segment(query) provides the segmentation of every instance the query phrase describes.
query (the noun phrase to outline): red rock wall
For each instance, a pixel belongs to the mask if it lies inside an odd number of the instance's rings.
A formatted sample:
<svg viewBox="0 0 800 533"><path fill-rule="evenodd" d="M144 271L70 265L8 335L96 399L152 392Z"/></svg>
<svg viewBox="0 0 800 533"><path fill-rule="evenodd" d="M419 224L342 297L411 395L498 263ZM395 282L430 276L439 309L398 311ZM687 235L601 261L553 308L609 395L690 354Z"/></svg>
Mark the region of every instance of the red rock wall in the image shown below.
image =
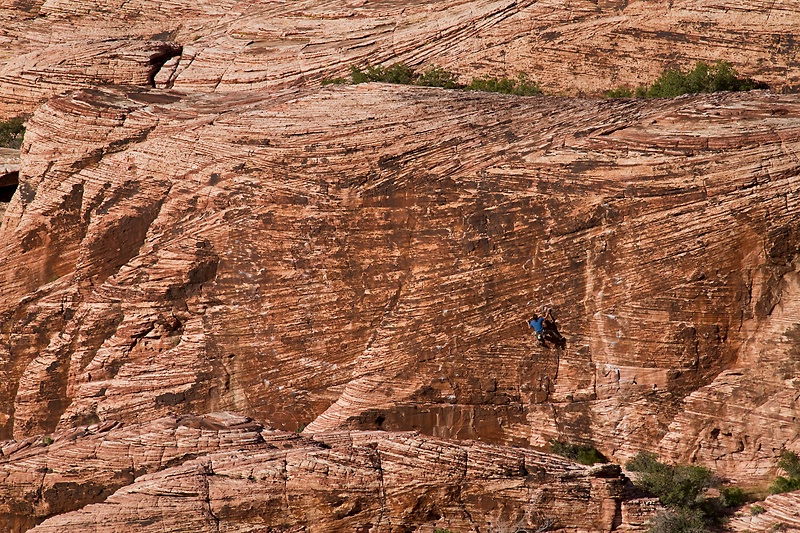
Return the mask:
<svg viewBox="0 0 800 533"><path fill-rule="evenodd" d="M707 464L730 479L758 484L771 478L782 448L797 449L798 197L798 97L760 92L645 101L518 97L384 85L318 87L317 82L361 61L441 64L465 76L530 71L549 92L573 94L650 81L665 67L723 58L780 92L798 86L794 43L798 6L790 3L529 2L345 3L193 4L134 2L95 5L71 0L0 7L0 117L34 111L20 156L18 189L0 225L0 436L31 444L45 434L111 421L140 429L155 419L229 409L286 431L416 430L435 437L542 446L551 438L592 444L619 462L642 449L655 449L666 459ZM161 465L141 480L85 474L91 489L75 500L100 505L39 526L80 530L105 513L106 496L126 484L114 501L128 510L166 504L155 492L175 489ZM271 503L230 496L250 489L238 484L212 498L208 459L185 464L176 477L196 486L175 520L200 519L196 528L212 527L219 512L233 523ZM4 510L9 527L23 529L66 508L72 485L63 485L34 506ZM564 350L537 346L523 321L543 305L553 306L568 344ZM389 525L426 522L433 500L408 500L406 479L396 505L374 504L366 512L393 513ZM38 495L23 457L6 460L13 493ZM598 531L620 521L605 497L589 496L597 507L585 528ZM356 464L377 460L371 448L347 453ZM300 487L297 501L318 502ZM636 503L619 512L639 517ZM320 517L297 517L297 527Z"/></svg>
<svg viewBox="0 0 800 533"><path fill-rule="evenodd" d="M593 443L618 460L660 443L677 458L713 459L695 450L730 403L682 413L683 401L701 397L722 376L756 366L769 375L786 359L748 357L752 347L784 332L795 315L783 300L794 277L797 162L790 155L798 141L795 96L724 95L641 102L502 97L440 90L370 85L274 95L185 98L165 93L84 92L51 101L34 115L23 152L21 186L4 222L3 292L33 296L5 303L5 435L18 438L98 420L142 421L171 413L232 409L290 430L309 424L312 431L342 428L416 429L439 436L542 445L552 436ZM792 396L776 384L762 395L778 406L762 413L772 429L768 448L761 428L736 419L744 449L730 451L725 473L765 474L781 446L795 441ZM568 341L566 350L537 347L522 321L542 304L553 305ZM66 148L58 129L79 131ZM786 319L773 320L774 310L787 308Z"/></svg>
<svg viewBox="0 0 800 533"><path fill-rule="evenodd" d="M0 462L0 523L6 532L23 531L39 523L30 531L197 531L285 529L319 531L391 531L408 527L490 530L547 526L551 529L568 527L594 531L610 530L618 517L623 485L618 466L589 468L533 451L466 442L458 443L422 437L412 433L361 432L321 434L312 439L264 428L245 418L217 412L213 415L170 417L128 427L92 426L57 434L50 441L31 439L4 447Z"/></svg>
<svg viewBox="0 0 800 533"><path fill-rule="evenodd" d="M0 70L0 117L31 111L47 97L70 89L108 83L169 86L192 91L259 91L266 88L316 84L321 78L345 75L352 63L403 61L413 65L440 64L461 74L465 82L477 75L514 75L526 70L549 93L573 95L577 93L599 94L612 88L650 83L666 68L689 68L697 61L729 60L745 76L752 76L781 92L800 86L797 49L792 35L800 19L800 6L797 2L729 1L719 3L605 0L556 1L460 0L433 3L316 1L255 3L207 2L152 2L148 0L94 3L64 1L42 3L30 2L0 9L0 18L8 28L0 43L0 59L8 60Z"/></svg>

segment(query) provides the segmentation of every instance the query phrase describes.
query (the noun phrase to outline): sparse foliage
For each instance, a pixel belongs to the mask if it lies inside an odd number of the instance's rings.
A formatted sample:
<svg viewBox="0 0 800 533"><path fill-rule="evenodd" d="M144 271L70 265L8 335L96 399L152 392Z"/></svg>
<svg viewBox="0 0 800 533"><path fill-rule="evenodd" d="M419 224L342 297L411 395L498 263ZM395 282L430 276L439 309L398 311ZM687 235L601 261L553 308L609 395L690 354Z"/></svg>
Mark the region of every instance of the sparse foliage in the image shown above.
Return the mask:
<svg viewBox="0 0 800 533"><path fill-rule="evenodd" d="M650 533L691 533L708 531L710 525L718 524L726 515L726 508L741 506L747 497L742 489L734 486L721 488L719 497L708 497L707 489L719 486L720 482L709 469L695 465L670 465L659 462L653 453L641 452L625 465L630 470L635 473L634 481L636 485L656 496L668 509L655 517L650 524Z"/></svg>
<svg viewBox="0 0 800 533"><path fill-rule="evenodd" d="M746 500L746 493L739 487L734 486L730 487L725 487L720 490L720 501L723 507L738 507L744 504Z"/></svg>
<svg viewBox="0 0 800 533"><path fill-rule="evenodd" d="M525 96L542 94L542 90L536 82L531 79L524 73L519 73L516 78L496 77L488 77L474 78L467 86L458 82L458 75L435 64L424 71L419 72L403 63L396 63L388 67L376 66L369 64L362 66L352 65L349 79L345 78L333 78L321 80L322 85L341 84L357 84L371 82L376 82L456 89L462 89L489 92L495 92Z"/></svg>
<svg viewBox="0 0 800 533"><path fill-rule="evenodd" d="M637 88L637 96L652 98L668 98L685 94L718 92L723 91L747 91L759 88L765 88L765 86L749 78L740 78L731 64L724 61L718 61L711 65L700 60L691 71L687 72L673 69L669 69L662 73L651 86Z"/></svg>
<svg viewBox="0 0 800 533"><path fill-rule="evenodd" d="M758 514L762 514L767 511L766 510L763 506L755 504L750 506L750 514L753 516L760 515Z"/></svg>
<svg viewBox="0 0 800 533"><path fill-rule="evenodd" d="M519 73L516 79L503 77L499 78L494 77L478 78L473 78L471 82L465 89L472 90L490 92L496 92L506 94L511 94L521 96L530 96L543 94L538 83L532 80L524 73Z"/></svg>
<svg viewBox="0 0 800 533"><path fill-rule="evenodd" d="M19 149L22 143L25 131L24 120L22 117L16 117L5 121L0 121L0 147Z"/></svg>
<svg viewBox="0 0 800 533"><path fill-rule="evenodd" d="M777 466L785 471L789 477L781 476L777 477L770 487L770 492L774 494L793 491L800 490L800 458L795 452L786 450L782 454Z"/></svg>
<svg viewBox="0 0 800 533"><path fill-rule="evenodd" d="M608 459L593 446L586 446L567 443L554 439L549 441L551 453L563 456L580 464L591 465L598 463L607 463Z"/></svg>
<svg viewBox="0 0 800 533"><path fill-rule="evenodd" d="M415 79L415 84L420 86L439 87L450 89L460 89L464 86L457 82L457 76L453 73L439 66L434 66L424 72Z"/></svg>
<svg viewBox="0 0 800 533"><path fill-rule="evenodd" d="M701 511L690 509L680 509L676 511L669 510L660 512L654 517L650 523L649 533L708 533L707 523Z"/></svg>
<svg viewBox="0 0 800 533"><path fill-rule="evenodd" d="M606 91L603 95L607 98L632 98L634 95L634 91L630 88L622 86L624 87L618 87L618 88Z"/></svg>
<svg viewBox="0 0 800 533"><path fill-rule="evenodd" d="M654 454L646 452L640 452L635 458L626 465L628 469L638 473L636 480L637 485L658 497L665 506L680 508L699 508L705 501L704 493L706 489L716 485L717 481L710 470L696 465L668 465L657 461Z"/></svg>
<svg viewBox="0 0 800 533"><path fill-rule="evenodd" d="M609 98L629 98L635 96L641 98L670 98L685 94L706 93L725 91L749 91L755 89L765 89L769 87L765 84L758 82L750 78L740 78L732 65L725 61L718 61L712 64L700 61L695 64L693 69L687 72L676 69L666 69L650 86L642 85L634 89L622 86L605 92L604 97Z"/></svg>
<svg viewBox="0 0 800 533"><path fill-rule="evenodd" d="M379 82L399 84L413 84L415 77L415 73L412 68L403 63L397 63L387 67L375 66L368 64L362 68L355 65L351 65L351 84L357 84L371 82Z"/></svg>

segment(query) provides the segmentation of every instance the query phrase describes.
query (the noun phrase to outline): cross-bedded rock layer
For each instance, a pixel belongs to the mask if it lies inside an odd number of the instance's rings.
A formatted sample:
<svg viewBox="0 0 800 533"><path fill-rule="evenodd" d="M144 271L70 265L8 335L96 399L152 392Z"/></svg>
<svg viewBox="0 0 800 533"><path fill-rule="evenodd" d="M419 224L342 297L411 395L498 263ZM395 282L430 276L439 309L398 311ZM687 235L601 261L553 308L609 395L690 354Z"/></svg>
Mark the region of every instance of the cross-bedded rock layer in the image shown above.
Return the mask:
<svg viewBox="0 0 800 533"><path fill-rule="evenodd" d="M347 73L350 64L404 61L413 65L437 63L460 73L466 82L474 75L514 75L526 70L548 91L562 94L599 93L620 85L650 83L667 67L691 67L695 61L730 60L744 75L756 77L779 91L800 87L797 47L793 35L800 20L800 3L793 1L728 0L711 4L697 1L551 0L453 0L429 2L347 0L258 2L158 1L147 0L82 2L74 0L33 1L0 8L0 18L5 28L0 45L0 117L31 110L49 96L76 88L108 83L150 85L205 92L258 91L268 87L300 86Z"/></svg>
<svg viewBox="0 0 800 533"><path fill-rule="evenodd" d="M543 446L551 438L594 444L618 461L647 448L675 461L699 461L731 479L755 483L771 478L782 448L798 449L800 275L798 268L798 158L800 97L760 93L642 101L510 97L434 89L374 85L318 88L319 79L344 74L353 62L440 64L465 76L529 71L549 92L591 92L653 80L663 67L724 58L779 91L799 85L793 31L800 19L797 2L693 2L535 1L183 3L140 0L97 3L34 0L0 8L0 117L33 112L18 166L16 153L3 153L1 189L18 185L0 228L0 439L19 439L3 447L7 527L24 529L55 513L40 529L85 531L115 507L115 527L261 529L282 512L286 527L372 523L380 528L422 523L485 528L545 520L532 484L515 479L510 504L489 504L492 472L462 477L463 448L434 439L362 433L327 444L280 433L303 450L263 451L265 436L252 421L223 417L209 430L191 414L230 409L286 431L305 428L306 435L349 429L417 430L438 437ZM558 494L550 513L573 512L576 491L594 502L585 522L558 522L576 528L641 527L653 502L627 502L586 489L585 470L577 487L559 477L540 494ZM387 482L372 465L404 438L408 458L429 444L446 460L446 484L416 486L431 462L401 463L396 484L379 503L356 495ZM537 347L522 321L543 304L555 307L567 348ZM344 495L302 484L326 469L350 491ZM218 439L193 451L171 444L187 425L199 425L189 439ZM792 505L789 497L774 497L760 527ZM451 509L452 479L469 498ZM176 511L168 525L156 509L161 505ZM286 465L299 460L293 489ZM270 474L252 474L255 463L271 465ZM501 455L526 453L470 444ZM56 431L52 449L40 435Z"/></svg>
<svg viewBox="0 0 800 533"><path fill-rule="evenodd" d="M455 530L544 527L602 531L619 525L624 482L617 467L610 465L589 468L534 451L475 443L455 443L409 433L357 432L319 434L311 438L267 429L246 418L219 412L213 415L170 417L120 429L115 423L62 432L43 440L39 437L4 446L0 462L0 523L5 531L68 532L137 530L142 531L262 531L276 529L323 531L393 531L400 527L422 526L425 531L444 526Z"/></svg>
<svg viewBox="0 0 800 533"><path fill-rule="evenodd" d="M414 429L444 437L542 445L551 437L594 443L618 460L654 445L680 459L695 458L734 478L767 475L782 447L796 444L794 340L798 197L797 162L799 98L792 96L729 94L661 101L611 101L512 97L394 86L366 85L262 94L190 95L181 92L92 90L51 100L32 117L22 156L20 187L3 221L2 291L22 296L2 302L5 342L1 347L4 436L19 438L101 420L144 421L171 413L235 410L289 431L309 423L307 432L351 428ZM522 321L542 303L554 306L568 343L564 350L535 345ZM750 395L737 393L736 381L760 384Z"/></svg>

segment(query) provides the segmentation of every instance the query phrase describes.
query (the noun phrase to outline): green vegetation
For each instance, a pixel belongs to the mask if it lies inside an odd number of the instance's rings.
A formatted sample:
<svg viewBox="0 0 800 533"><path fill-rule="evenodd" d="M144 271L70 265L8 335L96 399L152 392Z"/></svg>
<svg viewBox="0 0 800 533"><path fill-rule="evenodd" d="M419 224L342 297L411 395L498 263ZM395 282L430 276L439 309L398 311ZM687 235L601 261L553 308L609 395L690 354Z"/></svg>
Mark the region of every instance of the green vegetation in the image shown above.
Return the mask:
<svg viewBox="0 0 800 533"><path fill-rule="evenodd" d="M20 148L22 143L25 131L24 121L24 117L16 117L5 121L0 121L0 147L7 148Z"/></svg>
<svg viewBox="0 0 800 533"><path fill-rule="evenodd" d="M762 506L755 504L750 506L750 515L755 516L763 513L767 510Z"/></svg>
<svg viewBox="0 0 800 533"><path fill-rule="evenodd" d="M42 445L47 446L51 445L54 441L54 439L53 438L49 436L46 436L42 438L41 443Z"/></svg>
<svg viewBox="0 0 800 533"><path fill-rule="evenodd" d="M489 78L473 78L470 84L465 89L488 92L496 92L506 94L512 94L520 96L530 96L543 94L539 84L529 79L526 73L519 73L517 79L505 78L497 78L493 77Z"/></svg>
<svg viewBox="0 0 800 533"><path fill-rule="evenodd" d="M724 507L740 507L745 503L747 498L744 490L739 487L734 486L730 487L725 487L720 490L720 501Z"/></svg>
<svg viewBox="0 0 800 533"><path fill-rule="evenodd" d="M500 77L475 77L466 85L459 83L457 75L439 66L434 65L423 71L419 72L404 63L396 63L386 67L367 64L363 66L352 65L349 78L332 78L322 80L322 85L339 84L357 84L369 82L376 82L446 88L529 96L543 94L540 85L524 73L519 73L516 78ZM675 69L667 69L650 86L644 85L636 88L620 87L605 92L606 98L672 98L683 94L706 93L725 91L747 91L760 88L768 88L765 84L757 82L749 78L740 78L730 62L721 61L711 64L700 61L695 64L693 69L687 72Z"/></svg>
<svg viewBox="0 0 800 533"><path fill-rule="evenodd" d="M351 84L357 84L371 82L378 82L398 84L413 84L418 76L412 68L403 63L397 63L387 67L366 65L363 69L355 65L351 66Z"/></svg>
<svg viewBox="0 0 800 533"><path fill-rule="evenodd" d="M635 91L635 97L658 98L670 98L685 94L706 93L725 91L746 91L767 88L765 84L760 83L748 78L740 78L731 64L722 60L710 65L700 60L690 72L673 69L669 69L663 72L651 86L639 86ZM626 86L605 92L605 96L609 98L628 98L634 96L634 91Z"/></svg>
<svg viewBox="0 0 800 533"><path fill-rule="evenodd" d="M594 447L570 444L553 439L549 441L550 449L552 453L568 458L580 464L588 465L592 465L596 463L607 463L608 459Z"/></svg>
<svg viewBox="0 0 800 533"><path fill-rule="evenodd" d="M459 89L464 87L457 82L457 75L438 66L434 66L423 72L416 80L415 84L420 86L435 87L440 87L448 89Z"/></svg>
<svg viewBox="0 0 800 533"><path fill-rule="evenodd" d="M618 87L618 88L607 91L603 94L607 98L632 98L634 95L634 91L627 87Z"/></svg>
<svg viewBox="0 0 800 533"><path fill-rule="evenodd" d="M773 482L769 489L772 494L794 491L800 489L800 457L794 452L788 450L783 452L777 466L787 473L789 477L780 476Z"/></svg>
<svg viewBox="0 0 800 533"><path fill-rule="evenodd" d="M641 452L627 464L627 469L636 473L635 482L637 486L658 497L661 502L668 510L657 515L650 524L650 533L691 533L707 531L710 525L719 524L726 513L726 508L741 506L746 499L744 491L738 487L725 487L721 488L719 497L709 497L706 490L719 486L720 482L709 469L694 465L669 465L659 462L653 453Z"/></svg>
<svg viewBox="0 0 800 533"><path fill-rule="evenodd" d="M371 82L376 82L434 87L504 93L525 96L542 94L542 90L536 82L532 80L524 73L519 73L516 78L496 77L487 77L475 78L467 85L458 83L456 74L436 65L432 66L426 70L419 72L403 63L397 63L387 67L366 64L363 68L352 64L349 78L334 78L322 80L322 85L341 84L357 84Z"/></svg>

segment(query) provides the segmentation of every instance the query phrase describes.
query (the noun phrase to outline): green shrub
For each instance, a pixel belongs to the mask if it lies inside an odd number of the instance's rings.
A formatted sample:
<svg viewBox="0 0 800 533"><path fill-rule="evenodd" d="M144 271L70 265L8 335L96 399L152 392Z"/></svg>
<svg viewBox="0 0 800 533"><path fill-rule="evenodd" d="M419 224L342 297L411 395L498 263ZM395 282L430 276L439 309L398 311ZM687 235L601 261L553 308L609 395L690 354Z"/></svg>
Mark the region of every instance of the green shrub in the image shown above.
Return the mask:
<svg viewBox="0 0 800 533"><path fill-rule="evenodd" d="M794 451L783 451L777 466L785 471L790 477L795 478L800 477L800 458Z"/></svg>
<svg viewBox="0 0 800 533"><path fill-rule="evenodd" d="M777 466L787 473L789 477L780 476L773 482L769 489L771 493L775 494L780 493L800 490L800 457L794 452L788 450L783 452Z"/></svg>
<svg viewBox="0 0 800 533"><path fill-rule="evenodd" d="M657 461L654 454L646 452L640 452L634 459L627 463L626 467L632 471L637 472L636 485L655 495L665 506L677 508L700 508L705 501L704 493L706 489L717 485L718 482L710 470L700 466L692 465L668 465Z"/></svg>
<svg viewBox="0 0 800 533"><path fill-rule="evenodd" d="M797 490L800 490L800 479L796 478L787 478L779 475L770 486L769 489L770 493L775 494L790 492Z"/></svg>
<svg viewBox="0 0 800 533"><path fill-rule="evenodd" d="M598 463L607 463L608 459L593 446L588 446L576 445L553 439L549 441L551 453L563 456L580 464L591 465Z"/></svg>
<svg viewBox="0 0 800 533"><path fill-rule="evenodd" d="M606 91L603 95L607 98L630 98L634 96L634 91L627 87L618 87L618 88Z"/></svg>
<svg viewBox="0 0 800 533"><path fill-rule="evenodd" d="M4 121L0 121L0 147L19 149L22 143L25 131L24 121L23 117L17 117Z"/></svg>
<svg viewBox="0 0 800 533"><path fill-rule="evenodd" d="M355 65L351 66L351 84L357 84L371 82L378 82L400 84L412 84L416 75L412 68L403 63L397 63L387 67L366 65L363 69Z"/></svg>
<svg viewBox="0 0 800 533"><path fill-rule="evenodd" d="M762 514L767 511L764 507L756 504L750 506L750 514L753 516L760 515L758 514Z"/></svg>
<svg viewBox="0 0 800 533"><path fill-rule="evenodd" d="M707 533L708 529L706 521L701 511L690 509L680 509L676 511L663 511L657 514L649 523L649 533Z"/></svg>
<svg viewBox="0 0 800 533"><path fill-rule="evenodd" d="M727 508L741 506L747 497L740 487L725 487L720 490L720 496L715 498L707 497L707 489L719 486L719 481L709 469L694 465L670 465L659 462L654 454L642 451L626 464L627 469L635 473L634 481L637 486L658 497L661 502L668 510L656 516L650 525L650 533L702 532L708 531L709 527L721 523L728 513Z"/></svg>
<svg viewBox="0 0 800 533"><path fill-rule="evenodd" d="M457 82L457 76L453 73L439 66L433 66L416 77L415 84L420 86L439 87L450 89L461 89L465 87Z"/></svg>
<svg viewBox="0 0 800 533"><path fill-rule="evenodd" d="M53 444L54 440L53 438L49 436L44 436L41 441L42 445L47 446Z"/></svg>
<svg viewBox="0 0 800 533"><path fill-rule="evenodd" d="M341 84L357 84L371 82L376 82L457 89L463 89L488 92L495 92L525 96L543 94L537 82L531 80L526 73L519 73L516 79L508 78L473 78L469 86L458 83L456 74L439 66L435 65L420 73L403 63L396 63L388 67L376 66L369 64L362 66L352 65L349 79L345 78L331 78L322 80L322 85Z"/></svg>
<svg viewBox="0 0 800 533"><path fill-rule="evenodd" d="M517 79L513 79L504 77L500 78L492 77L473 78L469 85L465 86L467 90L471 90L489 92L496 92L506 94L511 94L521 96L530 96L543 94L538 83L529 79L526 73L519 73Z"/></svg>
<svg viewBox="0 0 800 533"><path fill-rule="evenodd" d="M683 94L708 93L723 91L747 91L759 88L766 88L765 84L760 84L749 78L739 78L735 70L730 63L723 61L717 61L713 66L699 60L692 71L687 72L671 69L664 71L650 87L638 87L636 93L639 97L658 98L672 98Z"/></svg>
<svg viewBox="0 0 800 533"><path fill-rule="evenodd" d="M744 504L746 500L746 496L744 490L739 487L732 486L734 487L725 487L720 490L720 500L723 507L738 507Z"/></svg>

